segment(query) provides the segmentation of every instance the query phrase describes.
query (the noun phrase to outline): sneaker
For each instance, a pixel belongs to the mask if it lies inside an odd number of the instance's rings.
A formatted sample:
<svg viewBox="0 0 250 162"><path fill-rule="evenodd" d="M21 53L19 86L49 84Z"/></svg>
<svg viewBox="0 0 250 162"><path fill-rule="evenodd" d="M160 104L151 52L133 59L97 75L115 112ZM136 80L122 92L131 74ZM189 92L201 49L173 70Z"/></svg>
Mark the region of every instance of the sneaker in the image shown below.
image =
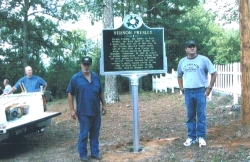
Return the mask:
<svg viewBox="0 0 250 162"><path fill-rule="evenodd" d="M38 133L44 133L44 128L42 128L38 130Z"/></svg>
<svg viewBox="0 0 250 162"><path fill-rule="evenodd" d="M198 138L199 146L200 147L206 146L206 142L204 138L200 137Z"/></svg>
<svg viewBox="0 0 250 162"><path fill-rule="evenodd" d="M182 144L185 146L191 146L191 145L196 143L196 139L187 138L185 142Z"/></svg>

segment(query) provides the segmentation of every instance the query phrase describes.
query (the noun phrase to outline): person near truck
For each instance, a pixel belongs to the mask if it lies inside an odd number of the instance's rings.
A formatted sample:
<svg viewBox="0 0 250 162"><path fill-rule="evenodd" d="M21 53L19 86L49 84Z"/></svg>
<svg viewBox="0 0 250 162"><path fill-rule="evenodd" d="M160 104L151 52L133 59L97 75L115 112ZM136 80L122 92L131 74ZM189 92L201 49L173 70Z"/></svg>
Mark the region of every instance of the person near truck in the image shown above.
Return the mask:
<svg viewBox="0 0 250 162"><path fill-rule="evenodd" d="M180 89L184 94L185 102L187 113L187 119L186 123L187 127L187 134L188 138L186 140L183 144L185 146L189 146L197 142L198 142L200 147L206 146L206 125L207 127L206 120L206 98L211 92L214 84L216 80L217 73L215 68L211 61L206 57L197 53L197 47L195 41L189 40L191 41L186 42L185 50L187 56L183 58L179 61L177 70L178 76L178 82ZM207 84L208 80L208 73L212 75L209 84Z"/></svg>
<svg viewBox="0 0 250 162"><path fill-rule="evenodd" d="M27 75L19 79L9 92L5 94L7 95L12 93L18 89L21 89L23 93L24 92L37 92L41 91L43 92L45 91L47 86L47 82L39 76L33 75L33 71L31 67L30 66L26 66L28 67L25 67L25 74ZM43 99L44 111L48 110L47 109L45 96L43 94ZM42 90L41 88L42 86Z"/></svg>
<svg viewBox="0 0 250 162"><path fill-rule="evenodd" d="M3 91L3 95L6 94L11 91L11 87L12 88L8 79L4 79L3 83L5 87Z"/></svg>
<svg viewBox="0 0 250 162"><path fill-rule="evenodd" d="M94 159L101 160L99 148L99 138L101 123L101 112L106 115L106 105L101 84L100 79L97 74L91 71L92 63L92 57L84 56L81 61L81 70L73 75L69 83L66 91L68 94L68 102L70 110L71 118L78 119L79 127L78 143L77 145L79 156L81 161L89 161L88 157L87 144L89 139L90 145L90 157ZM74 108L74 96L76 100L76 108ZM101 109L100 102L103 104Z"/></svg>
<svg viewBox="0 0 250 162"><path fill-rule="evenodd" d="M47 84L41 77L34 75L33 76L33 71L31 67L30 66L26 66L28 67L25 67L25 74L27 75L19 79L16 83L12 88L10 92L6 93L9 94L11 94L12 93L18 89L20 89L25 92L37 92L41 91L41 86L43 87L42 91L45 91L47 86Z"/></svg>

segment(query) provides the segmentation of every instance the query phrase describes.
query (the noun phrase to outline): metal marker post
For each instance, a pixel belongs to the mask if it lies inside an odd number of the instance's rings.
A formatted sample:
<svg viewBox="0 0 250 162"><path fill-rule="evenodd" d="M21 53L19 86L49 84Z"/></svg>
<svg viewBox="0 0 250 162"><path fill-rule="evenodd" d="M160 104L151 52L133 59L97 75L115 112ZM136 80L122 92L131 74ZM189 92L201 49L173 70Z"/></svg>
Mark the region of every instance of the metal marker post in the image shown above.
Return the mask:
<svg viewBox="0 0 250 162"><path fill-rule="evenodd" d="M164 36L164 28L150 28L146 26L143 22L142 18L139 15L131 14L124 17L122 26L116 29L104 29L102 35L103 40L102 47L101 57L100 62L100 75L121 75L130 78L131 82L132 89L133 121L133 142L134 152L140 152L139 143L139 131L138 98L138 79L143 76L150 74L167 73L167 61L165 49ZM147 50L143 51L137 47L147 46ZM127 64L124 67L124 62Z"/></svg>
<svg viewBox="0 0 250 162"><path fill-rule="evenodd" d="M146 73L142 74L138 74L126 75L121 75L130 78L131 82L132 90L132 97L133 119L133 148L134 152L139 152L140 147L139 146L139 120L138 98L138 85L139 85L138 81L140 77L147 75Z"/></svg>

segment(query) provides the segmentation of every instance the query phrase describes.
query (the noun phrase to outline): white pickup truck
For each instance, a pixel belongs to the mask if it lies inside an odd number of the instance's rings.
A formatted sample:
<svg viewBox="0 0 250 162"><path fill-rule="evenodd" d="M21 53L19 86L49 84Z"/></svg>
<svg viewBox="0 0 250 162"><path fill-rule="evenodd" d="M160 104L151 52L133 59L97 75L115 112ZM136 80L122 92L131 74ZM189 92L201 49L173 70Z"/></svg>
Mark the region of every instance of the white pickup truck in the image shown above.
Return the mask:
<svg viewBox="0 0 250 162"><path fill-rule="evenodd" d="M43 94L42 92L36 92L32 93L25 93L6 95L0 97L0 142L13 136L20 135L24 135L35 132L38 132L47 126L51 124L52 118L62 114L59 112L54 112L44 111L44 107Z"/></svg>

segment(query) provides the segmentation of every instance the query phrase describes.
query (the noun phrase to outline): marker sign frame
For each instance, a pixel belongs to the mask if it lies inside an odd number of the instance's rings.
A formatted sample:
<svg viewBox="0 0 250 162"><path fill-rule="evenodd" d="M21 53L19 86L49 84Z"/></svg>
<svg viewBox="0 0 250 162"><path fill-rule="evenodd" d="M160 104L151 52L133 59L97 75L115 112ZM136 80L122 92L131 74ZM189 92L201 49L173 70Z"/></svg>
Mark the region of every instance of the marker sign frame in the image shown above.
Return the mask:
<svg viewBox="0 0 250 162"><path fill-rule="evenodd" d="M103 29L102 36L102 47L100 63L100 71L101 75L110 75L133 74L144 73L151 74L162 73L166 73L167 69L167 60L165 51L164 36L164 28L150 28L145 25L142 20L140 16L136 15L129 15L124 18L122 26L116 29Z"/></svg>

